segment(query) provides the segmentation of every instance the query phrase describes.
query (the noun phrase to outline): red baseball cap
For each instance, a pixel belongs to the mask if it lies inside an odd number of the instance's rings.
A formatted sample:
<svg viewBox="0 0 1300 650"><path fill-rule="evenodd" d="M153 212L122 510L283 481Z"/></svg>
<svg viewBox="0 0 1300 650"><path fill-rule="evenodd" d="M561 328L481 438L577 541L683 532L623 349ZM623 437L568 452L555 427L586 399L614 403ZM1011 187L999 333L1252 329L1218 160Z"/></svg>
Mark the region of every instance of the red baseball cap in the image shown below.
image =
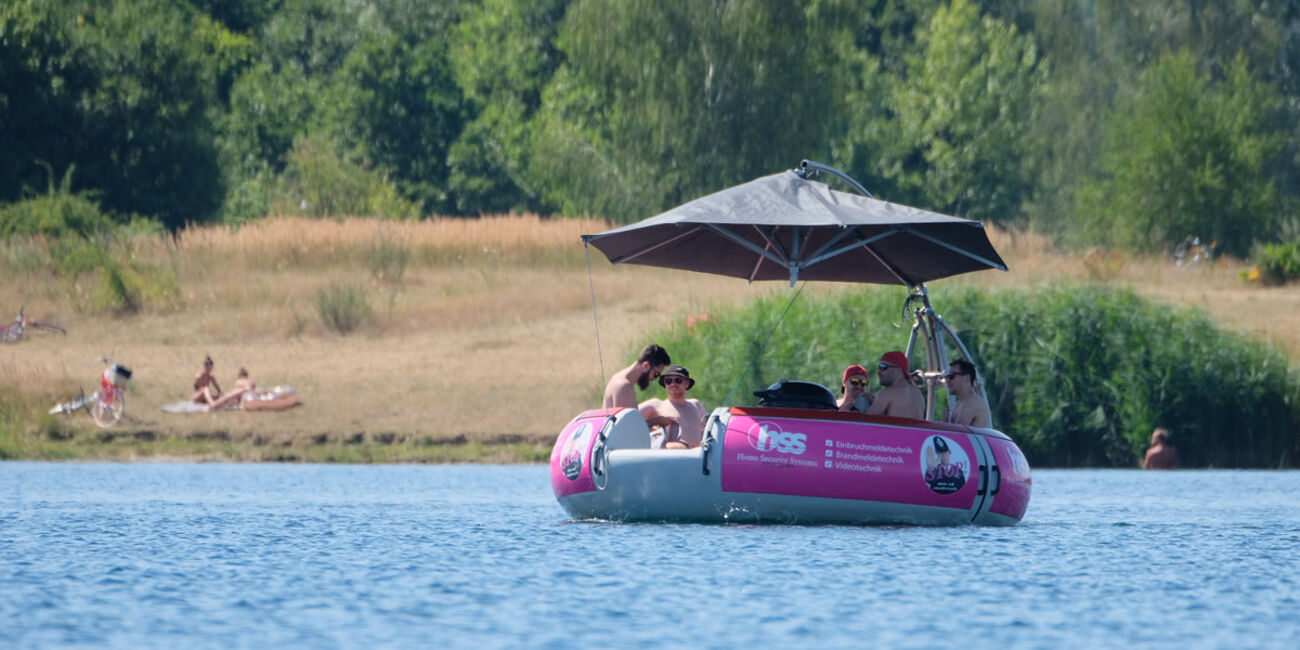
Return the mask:
<svg viewBox="0 0 1300 650"><path fill-rule="evenodd" d="M844 370L842 382L847 382L852 376L861 376L869 378L869 373L863 366L854 364L849 366Z"/></svg>
<svg viewBox="0 0 1300 650"><path fill-rule="evenodd" d="M882 355L881 362L900 367L905 374L908 373L909 366L907 357L900 351L889 351Z"/></svg>

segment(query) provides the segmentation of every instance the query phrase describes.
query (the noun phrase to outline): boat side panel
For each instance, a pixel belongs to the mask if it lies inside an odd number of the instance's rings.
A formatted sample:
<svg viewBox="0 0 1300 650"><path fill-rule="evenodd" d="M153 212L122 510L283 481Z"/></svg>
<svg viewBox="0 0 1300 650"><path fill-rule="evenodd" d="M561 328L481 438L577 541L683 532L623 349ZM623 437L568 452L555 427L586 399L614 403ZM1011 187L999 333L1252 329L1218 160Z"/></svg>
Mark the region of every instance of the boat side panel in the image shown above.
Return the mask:
<svg viewBox="0 0 1300 650"><path fill-rule="evenodd" d="M970 510L979 489L979 476L971 474L979 459L968 433L864 422L830 421L733 413L726 430L721 459L722 489L727 492L740 492L834 498ZM948 465L941 464L936 445L950 453Z"/></svg>
<svg viewBox="0 0 1300 650"><path fill-rule="evenodd" d="M905 504L773 494L722 492L717 471L705 474L701 471L702 455L699 449L687 450L616 450L609 453L609 483L604 489L570 495L560 499L560 504L573 519L592 519L622 521L685 521L728 523L865 524L960 525L970 523L969 514L963 510Z"/></svg>
<svg viewBox="0 0 1300 650"><path fill-rule="evenodd" d="M552 487L557 498L576 493L595 490L590 464L592 449L596 442L602 429L618 410L612 409L587 411L577 417L568 424L558 437L553 449L550 462Z"/></svg>
<svg viewBox="0 0 1300 650"><path fill-rule="evenodd" d="M1023 454L1011 440L991 439L986 439L993 452L1000 474L1000 482L990 512L1005 515L1018 521L1023 518L1028 506L1032 490L1032 480L1030 467Z"/></svg>

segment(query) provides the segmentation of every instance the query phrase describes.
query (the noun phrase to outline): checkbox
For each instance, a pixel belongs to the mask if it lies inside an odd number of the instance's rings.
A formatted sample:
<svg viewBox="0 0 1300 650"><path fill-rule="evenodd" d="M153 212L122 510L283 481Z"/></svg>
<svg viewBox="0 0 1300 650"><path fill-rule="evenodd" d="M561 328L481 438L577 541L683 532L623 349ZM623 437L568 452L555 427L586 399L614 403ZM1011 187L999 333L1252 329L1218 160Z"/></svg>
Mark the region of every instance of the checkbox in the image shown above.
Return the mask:
<svg viewBox="0 0 1300 650"><path fill-rule="evenodd" d="M826 449L825 456L828 458L832 458L834 453L833 451L828 449L827 451Z"/></svg>
<svg viewBox="0 0 1300 650"><path fill-rule="evenodd" d="M827 459L824 463L824 467L827 468L831 468L832 466L832 461Z"/></svg>

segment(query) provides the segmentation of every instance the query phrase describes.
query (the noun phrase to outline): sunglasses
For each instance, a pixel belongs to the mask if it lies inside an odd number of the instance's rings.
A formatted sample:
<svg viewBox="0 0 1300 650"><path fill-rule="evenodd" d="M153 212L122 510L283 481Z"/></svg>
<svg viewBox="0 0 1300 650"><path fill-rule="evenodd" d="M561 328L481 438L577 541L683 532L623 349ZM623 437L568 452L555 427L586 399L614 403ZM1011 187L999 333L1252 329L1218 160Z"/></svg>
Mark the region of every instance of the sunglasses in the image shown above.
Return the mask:
<svg viewBox="0 0 1300 650"><path fill-rule="evenodd" d="M866 380L857 378L851 378L849 381L850 384L857 386L866 386L868 382Z"/></svg>
<svg viewBox="0 0 1300 650"><path fill-rule="evenodd" d="M955 372L948 372L943 375L944 380L950 380L958 376L963 376L967 373Z"/></svg>
<svg viewBox="0 0 1300 650"><path fill-rule="evenodd" d="M680 383L685 384L687 380L680 376L672 375L674 376L667 376L663 377L661 381L664 385L675 384Z"/></svg>
<svg viewBox="0 0 1300 650"><path fill-rule="evenodd" d="M878 371L884 371L892 367L898 367L891 364L881 362L878 366Z"/></svg>

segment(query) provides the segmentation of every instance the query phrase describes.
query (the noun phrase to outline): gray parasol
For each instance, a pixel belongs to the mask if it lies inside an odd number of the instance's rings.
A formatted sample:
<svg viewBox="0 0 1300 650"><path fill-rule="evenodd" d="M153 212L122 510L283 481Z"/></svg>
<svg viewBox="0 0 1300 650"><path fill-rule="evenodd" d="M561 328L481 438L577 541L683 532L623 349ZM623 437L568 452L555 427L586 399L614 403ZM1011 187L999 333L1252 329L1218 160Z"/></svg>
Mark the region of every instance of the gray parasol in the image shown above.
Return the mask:
<svg viewBox="0 0 1300 650"><path fill-rule="evenodd" d="M583 240L599 249L614 264L627 263L695 271L758 280L805 280L906 285L913 288L931 280L988 268L1008 270L989 240L981 223L830 189L826 184L807 179L809 169L833 172L857 186L856 182L834 169L805 161L800 171L788 171L767 176L705 196L643 221L593 235L583 235Z"/></svg>

